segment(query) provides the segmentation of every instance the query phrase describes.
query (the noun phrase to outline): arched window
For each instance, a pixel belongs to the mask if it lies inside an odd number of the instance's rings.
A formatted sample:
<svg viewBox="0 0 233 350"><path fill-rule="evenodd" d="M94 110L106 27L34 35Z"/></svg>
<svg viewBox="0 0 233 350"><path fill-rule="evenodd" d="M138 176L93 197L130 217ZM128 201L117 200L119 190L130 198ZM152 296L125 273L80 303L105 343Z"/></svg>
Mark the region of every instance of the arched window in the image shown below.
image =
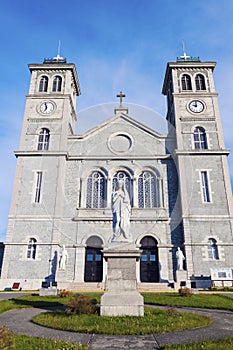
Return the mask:
<svg viewBox="0 0 233 350"><path fill-rule="evenodd" d="M131 207L133 205L132 201L133 197L132 182L131 178L130 177L126 172L122 171L118 171L114 176L113 178L112 185L112 189L114 190L116 188L117 184L118 181L122 181L124 184L124 186L128 192L130 200Z"/></svg>
<svg viewBox="0 0 233 350"><path fill-rule="evenodd" d="M192 90L191 78L188 74L184 74L181 79L182 90Z"/></svg>
<svg viewBox="0 0 233 350"><path fill-rule="evenodd" d="M208 258L212 260L218 260L219 258L217 243L215 239L211 238L209 239L208 240Z"/></svg>
<svg viewBox="0 0 233 350"><path fill-rule="evenodd" d="M62 78L59 76L55 76L54 81L53 79L53 84L52 91L55 92L60 92L61 90L62 82Z"/></svg>
<svg viewBox="0 0 233 350"><path fill-rule="evenodd" d="M38 150L48 150L49 148L50 131L46 128L42 128L39 133L38 144Z"/></svg>
<svg viewBox="0 0 233 350"><path fill-rule="evenodd" d="M138 179L138 207L141 208L151 208L160 207L160 200L159 181L156 176L152 173L148 171L143 171L140 175Z"/></svg>
<svg viewBox="0 0 233 350"><path fill-rule="evenodd" d="M36 257L36 242L37 242L35 238L30 238L27 251L27 258L30 259L35 259Z"/></svg>
<svg viewBox="0 0 233 350"><path fill-rule="evenodd" d="M205 79L203 75L201 74L197 74L195 78L196 90L206 90Z"/></svg>
<svg viewBox="0 0 233 350"><path fill-rule="evenodd" d="M206 133L204 128L200 127L196 127L193 134L194 138L194 148L197 149L206 149L208 148L207 141Z"/></svg>
<svg viewBox="0 0 233 350"><path fill-rule="evenodd" d="M99 172L95 171L88 177L87 182L86 208L102 208L106 207L106 180L103 175Z"/></svg>
<svg viewBox="0 0 233 350"><path fill-rule="evenodd" d="M48 86L48 77L46 76L42 76L40 80L39 87L39 92L47 92Z"/></svg>

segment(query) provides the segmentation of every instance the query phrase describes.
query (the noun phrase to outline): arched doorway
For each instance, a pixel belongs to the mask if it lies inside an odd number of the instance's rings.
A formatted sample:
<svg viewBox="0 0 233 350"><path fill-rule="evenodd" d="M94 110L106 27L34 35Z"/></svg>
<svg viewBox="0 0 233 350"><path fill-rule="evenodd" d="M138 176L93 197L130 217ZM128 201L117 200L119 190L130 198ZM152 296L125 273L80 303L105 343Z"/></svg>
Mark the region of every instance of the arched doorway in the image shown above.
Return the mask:
<svg viewBox="0 0 233 350"><path fill-rule="evenodd" d="M156 239L151 236L146 236L140 241L142 253L140 261L140 278L141 282L159 282L159 266L157 242Z"/></svg>
<svg viewBox="0 0 233 350"><path fill-rule="evenodd" d="M92 237L89 237L86 243L85 256L85 264L84 281L87 282L102 282L103 276L103 255L101 251L102 249L103 242L99 237L95 236L90 236Z"/></svg>

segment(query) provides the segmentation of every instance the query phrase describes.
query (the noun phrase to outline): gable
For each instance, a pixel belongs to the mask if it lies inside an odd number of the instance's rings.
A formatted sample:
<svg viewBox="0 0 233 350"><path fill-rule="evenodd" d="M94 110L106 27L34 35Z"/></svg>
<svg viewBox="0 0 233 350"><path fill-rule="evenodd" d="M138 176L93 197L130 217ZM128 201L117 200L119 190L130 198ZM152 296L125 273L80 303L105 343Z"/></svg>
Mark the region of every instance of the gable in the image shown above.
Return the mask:
<svg viewBox="0 0 233 350"><path fill-rule="evenodd" d="M121 113L116 115L83 134L69 137L69 155L73 157L85 157L114 158L125 157L129 158L142 157L146 157L154 155L165 155L165 145L166 135L163 135L142 124L125 114Z"/></svg>

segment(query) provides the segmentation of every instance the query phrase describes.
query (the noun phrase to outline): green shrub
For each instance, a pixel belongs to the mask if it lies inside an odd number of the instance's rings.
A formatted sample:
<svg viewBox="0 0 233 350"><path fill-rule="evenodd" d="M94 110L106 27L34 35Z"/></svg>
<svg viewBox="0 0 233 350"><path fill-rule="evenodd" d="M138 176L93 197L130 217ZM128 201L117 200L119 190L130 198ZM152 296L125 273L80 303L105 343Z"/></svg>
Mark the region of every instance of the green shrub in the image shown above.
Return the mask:
<svg viewBox="0 0 233 350"><path fill-rule="evenodd" d="M192 296L193 294L193 293L191 289L187 287L182 287L184 288L180 288L178 291L181 296Z"/></svg>
<svg viewBox="0 0 233 350"><path fill-rule="evenodd" d="M65 309L67 315L76 314L80 315L83 314L89 314L87 315L93 314L97 314L98 309L97 305L97 301L96 299L92 299L87 296L80 294L76 294L66 305L65 303L66 309L66 311Z"/></svg>

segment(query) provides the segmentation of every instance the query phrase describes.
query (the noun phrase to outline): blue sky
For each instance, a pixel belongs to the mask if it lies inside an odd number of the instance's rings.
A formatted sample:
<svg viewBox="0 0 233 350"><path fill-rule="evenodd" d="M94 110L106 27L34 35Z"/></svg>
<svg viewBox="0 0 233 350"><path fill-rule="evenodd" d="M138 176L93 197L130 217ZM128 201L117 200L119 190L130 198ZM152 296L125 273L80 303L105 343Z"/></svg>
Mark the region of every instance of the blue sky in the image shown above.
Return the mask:
<svg viewBox="0 0 233 350"><path fill-rule="evenodd" d="M161 93L162 85L167 62L176 60L182 53L181 41L185 41L186 51L189 55L199 56L202 61L216 61L215 80L216 89L219 94L219 102L225 139L226 147L233 149L233 139L232 135L233 123L232 109L233 93L233 2L229 0L188 1L178 0L86 0L54 1L12 0L1 3L0 22L1 63L0 68L1 75L0 94L1 105L0 128L0 160L1 164L0 185L0 241L5 239L11 194L15 168L15 160L13 151L18 149L26 95L29 87L30 75L27 63L42 63L44 58L50 58L57 55L58 40L61 40L61 53L68 61L76 64L82 93L77 102L77 111L82 111L92 106L113 102L118 103L115 95L122 89L127 96L124 102L146 106L164 117L166 110L165 98ZM77 129L78 134L101 121L91 112L89 118L82 118L81 112ZM229 156L229 163L232 179L233 177L233 156ZM139 118L141 122L146 122L142 114Z"/></svg>

